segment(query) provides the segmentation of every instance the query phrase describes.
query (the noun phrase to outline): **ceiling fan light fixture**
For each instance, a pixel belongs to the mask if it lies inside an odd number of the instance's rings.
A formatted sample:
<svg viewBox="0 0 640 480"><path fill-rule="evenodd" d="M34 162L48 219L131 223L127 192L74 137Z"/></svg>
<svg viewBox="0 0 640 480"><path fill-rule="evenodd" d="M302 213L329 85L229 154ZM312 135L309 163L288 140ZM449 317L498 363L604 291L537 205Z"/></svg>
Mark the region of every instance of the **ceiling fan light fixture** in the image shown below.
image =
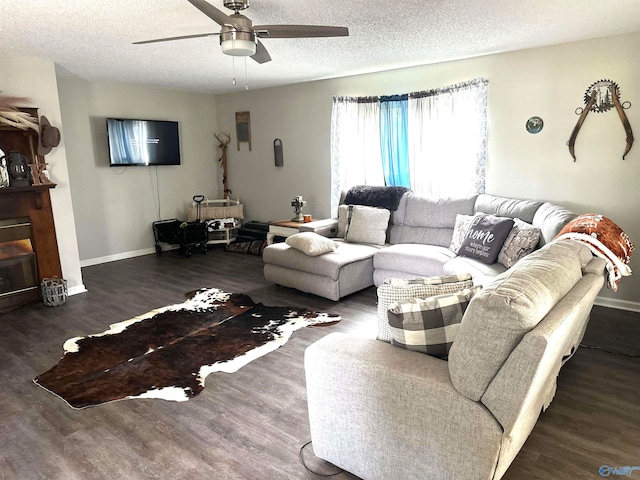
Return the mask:
<svg viewBox="0 0 640 480"><path fill-rule="evenodd" d="M236 12L243 10L249 7L249 3L248 0L224 0L224 6L227 8Z"/></svg>
<svg viewBox="0 0 640 480"><path fill-rule="evenodd" d="M252 32L232 30L220 33L220 43L223 53L232 56L251 56L255 54L257 44L256 35Z"/></svg>
<svg viewBox="0 0 640 480"><path fill-rule="evenodd" d="M239 12L249 7L249 0L224 0L224 6L233 10L233 14L228 15L212 5L208 0L189 0L187 1L221 27L219 34L221 49L224 54L232 56L249 57L259 64L270 62L271 57L265 46L258 38L307 38L349 36L349 31L347 27L341 27L321 25L259 25L254 28L252 20ZM141 44L206 37L214 36L214 33L197 34L177 36L144 41L133 43Z"/></svg>

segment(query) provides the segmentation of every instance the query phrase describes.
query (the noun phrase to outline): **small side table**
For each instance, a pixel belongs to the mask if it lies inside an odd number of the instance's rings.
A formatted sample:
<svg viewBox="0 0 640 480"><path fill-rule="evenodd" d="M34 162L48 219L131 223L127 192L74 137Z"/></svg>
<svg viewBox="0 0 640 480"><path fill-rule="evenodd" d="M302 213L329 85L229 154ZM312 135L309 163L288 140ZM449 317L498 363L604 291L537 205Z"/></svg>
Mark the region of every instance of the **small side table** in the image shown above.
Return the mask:
<svg viewBox="0 0 640 480"><path fill-rule="evenodd" d="M297 222L289 220L278 220L280 221L269 222L269 229L267 235L267 243L268 245L272 244L275 236L288 237L293 235L299 233L299 226L303 224L302 222Z"/></svg>

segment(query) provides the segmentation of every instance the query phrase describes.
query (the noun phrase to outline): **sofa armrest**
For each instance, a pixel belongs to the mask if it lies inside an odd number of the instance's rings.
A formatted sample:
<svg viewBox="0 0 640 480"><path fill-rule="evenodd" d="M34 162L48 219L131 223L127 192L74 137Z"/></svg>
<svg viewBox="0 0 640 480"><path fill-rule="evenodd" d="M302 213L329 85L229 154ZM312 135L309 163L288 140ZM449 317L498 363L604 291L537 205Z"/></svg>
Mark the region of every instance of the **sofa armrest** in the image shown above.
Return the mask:
<svg viewBox="0 0 640 480"><path fill-rule="evenodd" d="M501 476L511 463L533 429L540 413L548 407L555 395L558 374L566 358L577 349L584 334L593 303L604 282L603 275L589 274L583 277L555 306L536 327L526 334L507 359L486 390L481 400L504 427L505 439L497 472Z"/></svg>
<svg viewBox="0 0 640 480"><path fill-rule="evenodd" d="M300 224L299 229L300 232L313 232L326 237L332 238L337 236L338 230L338 219L324 219Z"/></svg>
<svg viewBox="0 0 640 480"><path fill-rule="evenodd" d="M599 257L593 257L582 269L584 275L589 274L600 275L604 276L606 273L606 261Z"/></svg>
<svg viewBox="0 0 640 480"><path fill-rule="evenodd" d="M305 352L305 366L310 424L314 451L316 455L362 478L393 478L397 480L421 478L462 478L491 479L497 462L503 430L491 413L481 403L470 400L456 391L449 378L447 362L430 356L401 349L380 341L332 333L307 348Z"/></svg>

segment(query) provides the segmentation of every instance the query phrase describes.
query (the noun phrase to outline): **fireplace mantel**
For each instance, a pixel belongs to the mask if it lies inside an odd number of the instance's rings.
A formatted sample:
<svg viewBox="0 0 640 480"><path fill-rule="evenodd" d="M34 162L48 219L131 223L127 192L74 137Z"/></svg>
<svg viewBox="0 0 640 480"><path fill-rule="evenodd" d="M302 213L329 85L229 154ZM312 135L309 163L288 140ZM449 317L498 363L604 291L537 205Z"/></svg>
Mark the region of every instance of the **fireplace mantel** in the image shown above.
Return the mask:
<svg viewBox="0 0 640 480"><path fill-rule="evenodd" d="M4 188L0 188L0 219L8 219L24 217L29 217L31 225L31 240L36 259L38 283L45 278L57 276L62 278L62 273L54 221L50 197L50 189L55 188L55 184L45 182L39 185L41 178L32 178L36 185L26 186L11 186ZM38 133L32 129L22 130L4 125L0 129L0 148L7 157L11 151L16 151L27 158L30 164L45 164L45 158L37 154ZM0 312L7 311L22 305L41 300L40 288L26 292L22 292L0 295ZM21 108L20 110L38 119L37 108Z"/></svg>
<svg viewBox="0 0 640 480"><path fill-rule="evenodd" d="M36 203L36 208L42 208L42 192L48 192L51 188L55 188L56 184L51 183L51 184L40 185L34 186L14 187L0 188L0 202L6 201L11 203L12 199L9 195L18 193L22 194L30 192L32 193Z"/></svg>

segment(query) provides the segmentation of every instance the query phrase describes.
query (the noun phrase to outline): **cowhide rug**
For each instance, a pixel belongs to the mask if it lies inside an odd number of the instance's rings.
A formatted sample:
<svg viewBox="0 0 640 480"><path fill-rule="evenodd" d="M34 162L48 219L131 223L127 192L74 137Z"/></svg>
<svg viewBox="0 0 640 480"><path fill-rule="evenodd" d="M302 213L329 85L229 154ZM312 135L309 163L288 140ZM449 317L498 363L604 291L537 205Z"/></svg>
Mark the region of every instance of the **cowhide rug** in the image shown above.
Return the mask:
<svg viewBox="0 0 640 480"><path fill-rule="evenodd" d="M287 307L270 307L253 301L247 295L228 293L218 289L203 289L187 294L188 300L183 303L157 309L132 319L111 325L109 330L98 334L70 339L64 343L64 355L56 366L35 378L34 382L65 400L73 408L78 409L118 400L134 398L158 398L175 401L186 401L203 391L206 376L213 372L234 372L251 361L284 345L294 331L307 326L330 325L340 321L340 316Z"/></svg>

